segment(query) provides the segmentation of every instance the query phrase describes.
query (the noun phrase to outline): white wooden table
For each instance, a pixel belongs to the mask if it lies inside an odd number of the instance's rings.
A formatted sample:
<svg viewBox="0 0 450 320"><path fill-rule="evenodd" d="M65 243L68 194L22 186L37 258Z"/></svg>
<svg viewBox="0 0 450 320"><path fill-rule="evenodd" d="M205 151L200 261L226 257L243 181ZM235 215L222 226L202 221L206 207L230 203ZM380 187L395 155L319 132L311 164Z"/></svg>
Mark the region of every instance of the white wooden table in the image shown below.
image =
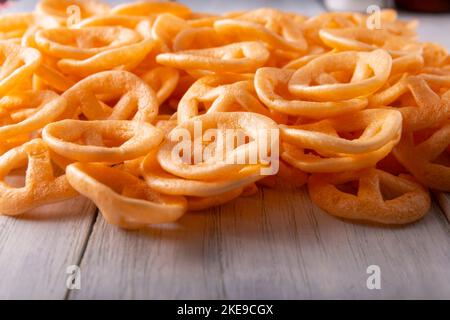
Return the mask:
<svg viewBox="0 0 450 320"><path fill-rule="evenodd" d="M389 228L355 224L334 218L312 205L304 188L298 189L286 187L282 190L261 189L257 195L239 199L224 206L200 213L188 214L176 224L135 232L124 231L107 224L91 202L81 197L73 200L37 209L19 218L0 217L0 298L65 299L135 298L154 299L194 299L329 298L450 298L450 227L443 208L449 208L448 196L441 195L441 209L436 202L424 220L404 227ZM252 1L182 0L196 10L215 12L270 6L311 15L317 14L324 10L319 2L294 0L275 1L261 0ZM450 15L424 16L408 14L421 19L420 35L422 39L444 43L450 49ZM66 289L66 267L77 264L81 269L81 290ZM381 270L381 290L369 290L365 284L368 276L366 272L368 265L378 265ZM8 11L23 11L32 9L33 1L18 1Z"/></svg>

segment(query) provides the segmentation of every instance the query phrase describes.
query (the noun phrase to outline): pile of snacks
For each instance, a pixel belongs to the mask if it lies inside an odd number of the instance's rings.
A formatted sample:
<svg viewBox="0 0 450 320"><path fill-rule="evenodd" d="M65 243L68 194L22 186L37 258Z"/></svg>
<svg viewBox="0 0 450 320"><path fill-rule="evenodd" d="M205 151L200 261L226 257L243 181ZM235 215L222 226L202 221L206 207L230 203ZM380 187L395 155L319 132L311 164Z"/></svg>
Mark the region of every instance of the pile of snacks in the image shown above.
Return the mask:
<svg viewBox="0 0 450 320"><path fill-rule="evenodd" d="M340 217L389 224L409 223L424 216L431 206L428 188L450 192L450 58L444 47L416 40L415 22L398 21L395 10L377 12L380 25L373 28L372 17L357 13L324 13L313 17L267 8L229 13L219 16L197 13L180 3L142 1L110 7L106 4L91 0L42 0L33 13L0 15L0 138L0 214L15 216L35 207L83 194L94 202L108 222L126 228L140 228L150 224L175 221L188 211L206 209L258 191L258 186L274 187L286 182L299 187L306 183L313 202L331 214ZM280 155L278 172L270 177L261 173L268 165L267 158L258 155L254 162L231 162L226 160L241 156L246 159L261 146L257 134L262 130L279 132L279 147L275 147L271 138L266 137L268 155ZM213 155L197 162L186 156L180 162L172 156L177 144L169 135L180 129L189 134L187 138L201 153L208 150ZM223 146L201 131L199 144L194 140L198 122L206 129L216 129L220 137L227 129L245 133L246 138L218 158ZM25 186L14 187L6 181L11 172L23 170Z"/></svg>

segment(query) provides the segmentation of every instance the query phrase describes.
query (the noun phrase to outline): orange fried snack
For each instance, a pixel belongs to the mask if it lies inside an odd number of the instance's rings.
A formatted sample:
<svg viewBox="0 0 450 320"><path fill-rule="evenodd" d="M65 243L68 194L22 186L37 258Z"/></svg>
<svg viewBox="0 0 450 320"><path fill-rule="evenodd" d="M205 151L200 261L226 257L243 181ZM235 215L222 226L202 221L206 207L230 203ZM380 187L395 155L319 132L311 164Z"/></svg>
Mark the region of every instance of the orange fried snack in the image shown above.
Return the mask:
<svg viewBox="0 0 450 320"><path fill-rule="evenodd" d="M294 96L289 92L288 87L289 82L295 71L287 69L270 68L259 68L255 75L255 89L260 100L268 107L278 112L295 116L302 116L317 119L331 117L360 110L367 106L367 98L361 97L346 100L334 101L313 101L300 99Z"/></svg>
<svg viewBox="0 0 450 320"><path fill-rule="evenodd" d="M48 147L41 139L36 139L8 151L0 157L0 214L15 216L23 213L31 209L42 205L59 201L74 197L77 193L68 182L64 174L56 178L53 170ZM11 186L4 180L12 170L21 168L26 165L25 182L25 186L17 188Z"/></svg>
<svg viewBox="0 0 450 320"><path fill-rule="evenodd" d="M269 53L263 44L255 41L249 42L241 42L213 48L181 51L174 53L162 53L157 56L157 62L163 65L186 70L196 69L217 72L253 72L259 67L263 66L269 57Z"/></svg>
<svg viewBox="0 0 450 320"><path fill-rule="evenodd" d="M420 182L429 187L438 190L450 192L450 122L448 121L442 128L432 129L431 132L409 132L404 134L400 142L394 149L394 154L398 161L414 175Z"/></svg>
<svg viewBox="0 0 450 320"><path fill-rule="evenodd" d="M3 96L8 93L23 82L30 78L41 63L41 55L39 51L31 48L22 47L18 45L10 43L0 43L0 96Z"/></svg>
<svg viewBox="0 0 450 320"><path fill-rule="evenodd" d="M64 116L70 118L76 118L82 115L89 120L134 120L147 122L149 123L154 120L158 112L158 102L156 94L146 83L146 82L130 72L122 71L107 71L97 73L83 79L64 93L63 97L67 100L68 106ZM112 107L107 103L113 100Z"/></svg>
<svg viewBox="0 0 450 320"><path fill-rule="evenodd" d="M99 0L40 0L34 12L0 15L0 214L18 215L32 208L81 193L96 204L108 222L121 227L135 229L158 223L174 222L186 213L225 204L239 197L256 195L259 187L302 186L308 182L311 200L330 214L341 217L387 224L401 224L418 220L428 211L430 201L426 187L449 192L450 54L439 44L419 41L415 30L417 22L399 20L394 10L383 10L371 15L349 12L328 12L310 17L269 7L214 15L197 12L178 2L138 1L111 6ZM25 187L14 188L8 184L9 177L26 168Z"/></svg>
<svg viewBox="0 0 450 320"><path fill-rule="evenodd" d="M186 211L187 204L184 197L163 195L153 191L145 182L126 172L102 164L88 163L76 163L68 166L67 171L67 178L73 187L82 194L92 199L108 222L123 228L130 229L138 229L152 224L172 222L180 218Z"/></svg>
<svg viewBox="0 0 450 320"><path fill-rule="evenodd" d="M46 125L53 121L65 111L67 104L65 99L51 91L27 91L23 93L17 93L5 96L0 100L0 109L2 110L0 132L0 140L6 140L21 135L30 133L36 130L42 129Z"/></svg>
<svg viewBox="0 0 450 320"><path fill-rule="evenodd" d="M45 127L42 134L44 140L54 152L64 157L75 160L85 162L99 162L118 163L123 161L137 158L146 154L153 148L159 145L163 137L161 131L149 124L141 122L121 120L102 120L84 121L67 119L52 123Z"/></svg>
<svg viewBox="0 0 450 320"><path fill-rule="evenodd" d="M323 174L311 175L308 184L309 195L314 203L329 213L342 218L369 221L385 224L403 224L413 222L423 217L428 211L430 207L430 197L426 189L408 177L395 176L383 171L375 169L367 169L362 171L352 172L353 171L327 175Z"/></svg>

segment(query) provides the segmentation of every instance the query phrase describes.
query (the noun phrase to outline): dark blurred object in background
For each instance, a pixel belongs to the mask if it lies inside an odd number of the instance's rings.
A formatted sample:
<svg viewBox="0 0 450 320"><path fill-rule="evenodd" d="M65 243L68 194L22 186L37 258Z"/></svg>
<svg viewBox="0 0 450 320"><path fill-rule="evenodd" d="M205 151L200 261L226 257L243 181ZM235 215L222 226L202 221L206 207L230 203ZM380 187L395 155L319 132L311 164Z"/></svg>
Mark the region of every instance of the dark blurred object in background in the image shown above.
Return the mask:
<svg viewBox="0 0 450 320"><path fill-rule="evenodd" d="M420 12L435 13L446 12L450 12L450 0L395 0L395 3L398 8L413 11Z"/></svg>
<svg viewBox="0 0 450 320"><path fill-rule="evenodd" d="M394 3L396 8L410 11L432 13L437 13L450 12L450 0L322 0L328 11L354 11L365 12L369 6L375 5L381 8L387 8L394 7Z"/></svg>
<svg viewBox="0 0 450 320"><path fill-rule="evenodd" d="M389 8L393 5L391 0L323 0L324 6L330 11L347 11L366 12L368 7L375 5L381 8Z"/></svg>

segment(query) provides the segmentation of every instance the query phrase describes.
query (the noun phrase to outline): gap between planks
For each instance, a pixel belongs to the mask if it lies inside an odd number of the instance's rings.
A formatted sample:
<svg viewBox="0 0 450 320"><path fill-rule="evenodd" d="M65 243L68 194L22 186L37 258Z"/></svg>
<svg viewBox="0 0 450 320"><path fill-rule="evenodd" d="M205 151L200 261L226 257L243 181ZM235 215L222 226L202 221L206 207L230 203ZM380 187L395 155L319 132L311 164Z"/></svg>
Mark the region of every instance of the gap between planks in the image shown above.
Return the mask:
<svg viewBox="0 0 450 320"><path fill-rule="evenodd" d="M89 226L89 228L86 235L80 251L79 257L75 265L77 266L81 266L87 247L92 234L94 229L95 224L98 219L99 215L101 215L101 214L98 208L96 208L95 212L92 216ZM67 289L66 288L66 292L64 296L64 300L69 300L71 291L73 290Z"/></svg>

